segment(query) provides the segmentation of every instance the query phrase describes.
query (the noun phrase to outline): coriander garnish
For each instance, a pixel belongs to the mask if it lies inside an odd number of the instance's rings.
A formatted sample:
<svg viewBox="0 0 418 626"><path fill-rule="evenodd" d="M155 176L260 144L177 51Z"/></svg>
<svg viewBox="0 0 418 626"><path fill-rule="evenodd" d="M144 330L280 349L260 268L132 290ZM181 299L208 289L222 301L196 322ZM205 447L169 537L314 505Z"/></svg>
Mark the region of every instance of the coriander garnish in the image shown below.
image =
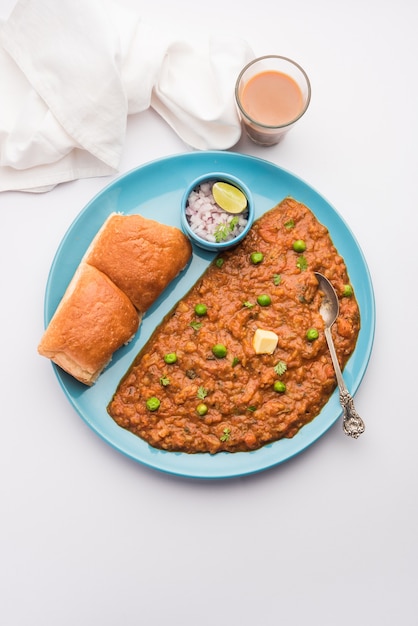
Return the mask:
<svg viewBox="0 0 418 626"><path fill-rule="evenodd" d="M203 400L208 394L208 390L202 386L199 386L197 393L197 396L198 398Z"/></svg>
<svg viewBox="0 0 418 626"><path fill-rule="evenodd" d="M308 265L307 260L305 256L301 255L302 256L299 256L297 261L296 264L297 268L301 270L301 271L305 271L307 269Z"/></svg>
<svg viewBox="0 0 418 626"><path fill-rule="evenodd" d="M294 228L295 224L293 219L289 219L284 223L284 227L289 230L293 228Z"/></svg>
<svg viewBox="0 0 418 626"><path fill-rule="evenodd" d="M287 370L287 366L285 362L281 360L274 366L274 369L275 373L279 376L283 375L286 371Z"/></svg>
<svg viewBox="0 0 418 626"><path fill-rule="evenodd" d="M229 440L231 433L230 429L228 428L224 428L223 430L223 434L221 435L220 440L222 442L226 442Z"/></svg>
<svg viewBox="0 0 418 626"><path fill-rule="evenodd" d="M218 243L222 241L226 240L230 233L232 233L239 220L238 217L234 217L229 223L219 223L214 232L215 240Z"/></svg>

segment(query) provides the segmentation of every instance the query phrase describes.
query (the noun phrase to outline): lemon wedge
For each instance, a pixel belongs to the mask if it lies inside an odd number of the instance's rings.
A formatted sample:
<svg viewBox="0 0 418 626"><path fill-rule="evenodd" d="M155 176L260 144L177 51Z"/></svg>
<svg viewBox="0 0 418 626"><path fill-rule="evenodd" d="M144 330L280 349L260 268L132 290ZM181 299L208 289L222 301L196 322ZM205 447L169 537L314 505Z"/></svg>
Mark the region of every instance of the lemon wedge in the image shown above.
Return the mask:
<svg viewBox="0 0 418 626"><path fill-rule="evenodd" d="M247 207L247 199L243 192L236 187L228 183L222 182L217 182L213 184L212 193L216 203L225 211L232 214L241 214Z"/></svg>

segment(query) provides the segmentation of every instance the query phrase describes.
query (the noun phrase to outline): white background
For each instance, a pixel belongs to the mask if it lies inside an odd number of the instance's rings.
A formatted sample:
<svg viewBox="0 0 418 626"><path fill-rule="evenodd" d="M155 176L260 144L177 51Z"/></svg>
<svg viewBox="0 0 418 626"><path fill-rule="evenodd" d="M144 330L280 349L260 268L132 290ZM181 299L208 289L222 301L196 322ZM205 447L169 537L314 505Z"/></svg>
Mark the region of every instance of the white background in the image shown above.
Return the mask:
<svg viewBox="0 0 418 626"><path fill-rule="evenodd" d="M81 180L59 186L47 194L1 193L0 198L1 325L0 510L0 622L5 626L115 626L179 624L186 626L232 625L417 626L418 548L417 276L418 4L413 0L284 0L230 1L154 0L147 2L119 1L149 18L171 20L173 29L185 17L194 29L240 32L257 54L276 53L294 58L305 68L312 82L312 103L305 117L279 146L260 149L243 138L233 150L265 158L304 179L332 203L348 223L365 253L374 283L377 311L375 344L368 369L356 397L356 406L366 423L366 433L356 441L344 436L339 422L322 439L296 458L268 471L244 478L208 482L177 478L146 468L122 455L98 438L74 412L61 390L49 362L37 355L36 347L43 330L43 299L48 273L55 251L71 222L93 196L112 181L112 177ZM130 118L120 174L155 158L189 151L163 120L150 110ZM0 0L0 18L6 19L15 4L10 0Z"/></svg>

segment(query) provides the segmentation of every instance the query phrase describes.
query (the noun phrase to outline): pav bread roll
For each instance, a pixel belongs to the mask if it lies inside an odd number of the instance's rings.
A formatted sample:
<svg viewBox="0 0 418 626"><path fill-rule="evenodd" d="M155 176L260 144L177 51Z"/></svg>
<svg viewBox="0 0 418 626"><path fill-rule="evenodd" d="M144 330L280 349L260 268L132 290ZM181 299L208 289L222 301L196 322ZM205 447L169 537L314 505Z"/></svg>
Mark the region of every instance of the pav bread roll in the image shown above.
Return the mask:
<svg viewBox="0 0 418 626"><path fill-rule="evenodd" d="M140 312L146 312L169 284L187 264L192 255L192 247L189 240L180 229L160 223L137 214L127 215L112 213L108 218L92 242L84 257L84 261L95 267L104 273L125 293Z"/></svg>
<svg viewBox="0 0 418 626"><path fill-rule="evenodd" d="M44 334L38 347L39 354L48 358L82 383L91 386L111 359L114 352L133 338L139 326L140 316L128 297L105 274L89 264L82 262L78 267Z"/></svg>

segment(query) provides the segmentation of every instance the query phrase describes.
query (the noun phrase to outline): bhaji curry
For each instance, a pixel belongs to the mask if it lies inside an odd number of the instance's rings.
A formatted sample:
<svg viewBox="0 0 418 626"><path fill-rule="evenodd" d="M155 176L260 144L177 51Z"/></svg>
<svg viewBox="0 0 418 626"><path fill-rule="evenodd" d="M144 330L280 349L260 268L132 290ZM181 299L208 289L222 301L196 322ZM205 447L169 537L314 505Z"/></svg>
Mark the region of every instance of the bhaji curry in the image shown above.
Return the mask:
<svg viewBox="0 0 418 626"><path fill-rule="evenodd" d="M319 312L322 296L314 272L319 271L330 279L339 297L340 314L333 328L333 338L342 368L354 351L360 327L360 313L343 258L338 253L326 228L316 218L309 208L291 198L287 198L256 221L246 239L235 248L215 259L189 292L181 299L156 329L119 385L107 409L117 424L145 440L154 448L190 453L251 451L282 438L290 438L320 413L337 384L324 334L324 323Z"/></svg>

